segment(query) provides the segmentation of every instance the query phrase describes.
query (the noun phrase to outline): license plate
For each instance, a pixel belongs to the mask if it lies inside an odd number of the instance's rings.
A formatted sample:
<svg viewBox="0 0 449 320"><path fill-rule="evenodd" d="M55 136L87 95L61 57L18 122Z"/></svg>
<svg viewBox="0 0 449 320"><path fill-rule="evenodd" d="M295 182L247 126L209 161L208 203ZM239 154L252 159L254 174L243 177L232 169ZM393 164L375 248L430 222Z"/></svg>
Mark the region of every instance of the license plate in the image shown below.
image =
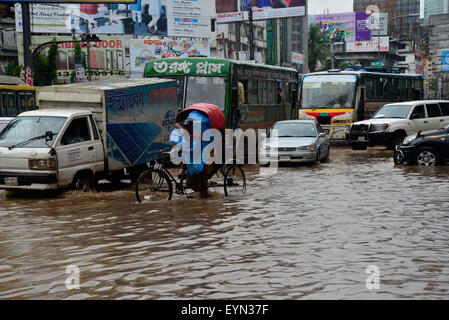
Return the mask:
<svg viewBox="0 0 449 320"><path fill-rule="evenodd" d="M279 160L282 161L289 161L290 159L290 157L288 156L283 156L279 157Z"/></svg>
<svg viewBox="0 0 449 320"><path fill-rule="evenodd" d="M366 137L364 136L358 136L358 141L366 141Z"/></svg>
<svg viewBox="0 0 449 320"><path fill-rule="evenodd" d="M4 180L5 185L10 186L17 186L18 184L18 178L16 177L5 177Z"/></svg>

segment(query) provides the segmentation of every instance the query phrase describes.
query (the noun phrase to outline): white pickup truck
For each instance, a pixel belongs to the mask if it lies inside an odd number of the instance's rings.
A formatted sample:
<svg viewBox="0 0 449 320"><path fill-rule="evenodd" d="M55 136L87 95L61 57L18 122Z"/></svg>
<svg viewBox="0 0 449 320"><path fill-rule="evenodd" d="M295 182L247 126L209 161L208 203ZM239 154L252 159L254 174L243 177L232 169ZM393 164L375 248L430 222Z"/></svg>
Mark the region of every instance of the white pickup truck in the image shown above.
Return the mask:
<svg viewBox="0 0 449 320"><path fill-rule="evenodd" d="M72 186L80 190L92 189L101 177L112 181L122 179L125 168L129 173L137 175L146 167L146 163L159 157L161 151L166 151L170 149L168 138L177 113L177 81L153 79L131 79L126 81L102 83L87 83L42 87L37 90L37 100L40 110L25 112L14 118L0 134L0 189L21 189L42 190L66 188Z"/></svg>

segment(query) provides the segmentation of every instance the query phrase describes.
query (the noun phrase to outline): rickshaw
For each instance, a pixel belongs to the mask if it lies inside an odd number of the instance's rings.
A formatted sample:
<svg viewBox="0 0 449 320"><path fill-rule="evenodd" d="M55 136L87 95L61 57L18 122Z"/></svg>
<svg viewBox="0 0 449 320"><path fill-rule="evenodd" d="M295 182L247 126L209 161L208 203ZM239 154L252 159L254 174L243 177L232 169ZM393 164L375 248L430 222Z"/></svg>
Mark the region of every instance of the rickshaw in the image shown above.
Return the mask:
<svg viewBox="0 0 449 320"><path fill-rule="evenodd" d="M186 120L198 121L201 125L201 136L208 129L216 129L220 131L222 138L222 153L223 157L221 163L212 163L208 168L208 190L217 193L222 193L226 196L242 194L246 192L246 178L243 170L240 165L236 164L233 158L227 161L225 155L225 148L228 147L225 142L225 135L226 123L224 113L216 106L211 104L201 103L197 103L182 110L177 116L176 121L178 124L187 122ZM174 129L172 133L171 142L178 144L169 152L161 152L160 158L157 162L148 164L150 168L141 174L136 184L136 197L139 202L150 201L154 201L171 200L174 192L179 195L191 197L193 191L188 184L189 176L205 170L205 166L204 159L201 159L201 163L187 163L182 166L182 172L176 180L174 173L170 169L170 152L180 152L182 144L186 142L179 129ZM201 147L201 151L205 148L205 143L200 139ZM195 141L193 145L195 148Z"/></svg>

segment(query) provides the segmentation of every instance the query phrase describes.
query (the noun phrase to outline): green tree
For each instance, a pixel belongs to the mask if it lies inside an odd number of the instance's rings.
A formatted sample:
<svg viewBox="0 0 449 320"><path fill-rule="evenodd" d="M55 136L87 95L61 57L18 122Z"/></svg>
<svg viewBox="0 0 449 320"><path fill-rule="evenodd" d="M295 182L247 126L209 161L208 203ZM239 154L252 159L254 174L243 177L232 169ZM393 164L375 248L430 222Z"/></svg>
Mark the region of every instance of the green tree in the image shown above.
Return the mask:
<svg viewBox="0 0 449 320"><path fill-rule="evenodd" d="M8 65L7 66L6 71L6 75L9 76L19 77L20 79L22 69L22 65L16 66L16 64L14 61L10 61Z"/></svg>
<svg viewBox="0 0 449 320"><path fill-rule="evenodd" d="M58 84L57 69L57 64L58 48L57 44L52 44L45 58L39 51L34 57L33 62L33 69L32 67L34 86L42 86Z"/></svg>
<svg viewBox="0 0 449 320"><path fill-rule="evenodd" d="M327 58L331 56L331 51L327 48L326 44L330 43L327 36L326 32L321 32L322 24L318 22L317 24L313 24L309 26L308 41L308 52L309 68L312 73L316 70L318 60L322 65L326 65Z"/></svg>

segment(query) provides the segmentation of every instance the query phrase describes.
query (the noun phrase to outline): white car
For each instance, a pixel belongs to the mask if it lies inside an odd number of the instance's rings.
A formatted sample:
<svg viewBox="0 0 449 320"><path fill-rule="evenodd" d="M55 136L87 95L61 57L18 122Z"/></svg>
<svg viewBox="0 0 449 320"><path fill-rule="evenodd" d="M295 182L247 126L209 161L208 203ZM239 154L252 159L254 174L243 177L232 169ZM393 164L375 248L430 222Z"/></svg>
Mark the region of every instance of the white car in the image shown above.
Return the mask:
<svg viewBox="0 0 449 320"><path fill-rule="evenodd" d="M402 144L404 138L410 135L423 131L433 130L442 128L449 124L449 101L439 100L415 101L388 104L383 106L373 115L371 119L353 123L350 128L348 139L353 150L365 150L367 146L384 145L393 149L397 146Z"/></svg>
<svg viewBox="0 0 449 320"><path fill-rule="evenodd" d="M0 117L0 132L7 126L9 122L15 118L11 117Z"/></svg>

